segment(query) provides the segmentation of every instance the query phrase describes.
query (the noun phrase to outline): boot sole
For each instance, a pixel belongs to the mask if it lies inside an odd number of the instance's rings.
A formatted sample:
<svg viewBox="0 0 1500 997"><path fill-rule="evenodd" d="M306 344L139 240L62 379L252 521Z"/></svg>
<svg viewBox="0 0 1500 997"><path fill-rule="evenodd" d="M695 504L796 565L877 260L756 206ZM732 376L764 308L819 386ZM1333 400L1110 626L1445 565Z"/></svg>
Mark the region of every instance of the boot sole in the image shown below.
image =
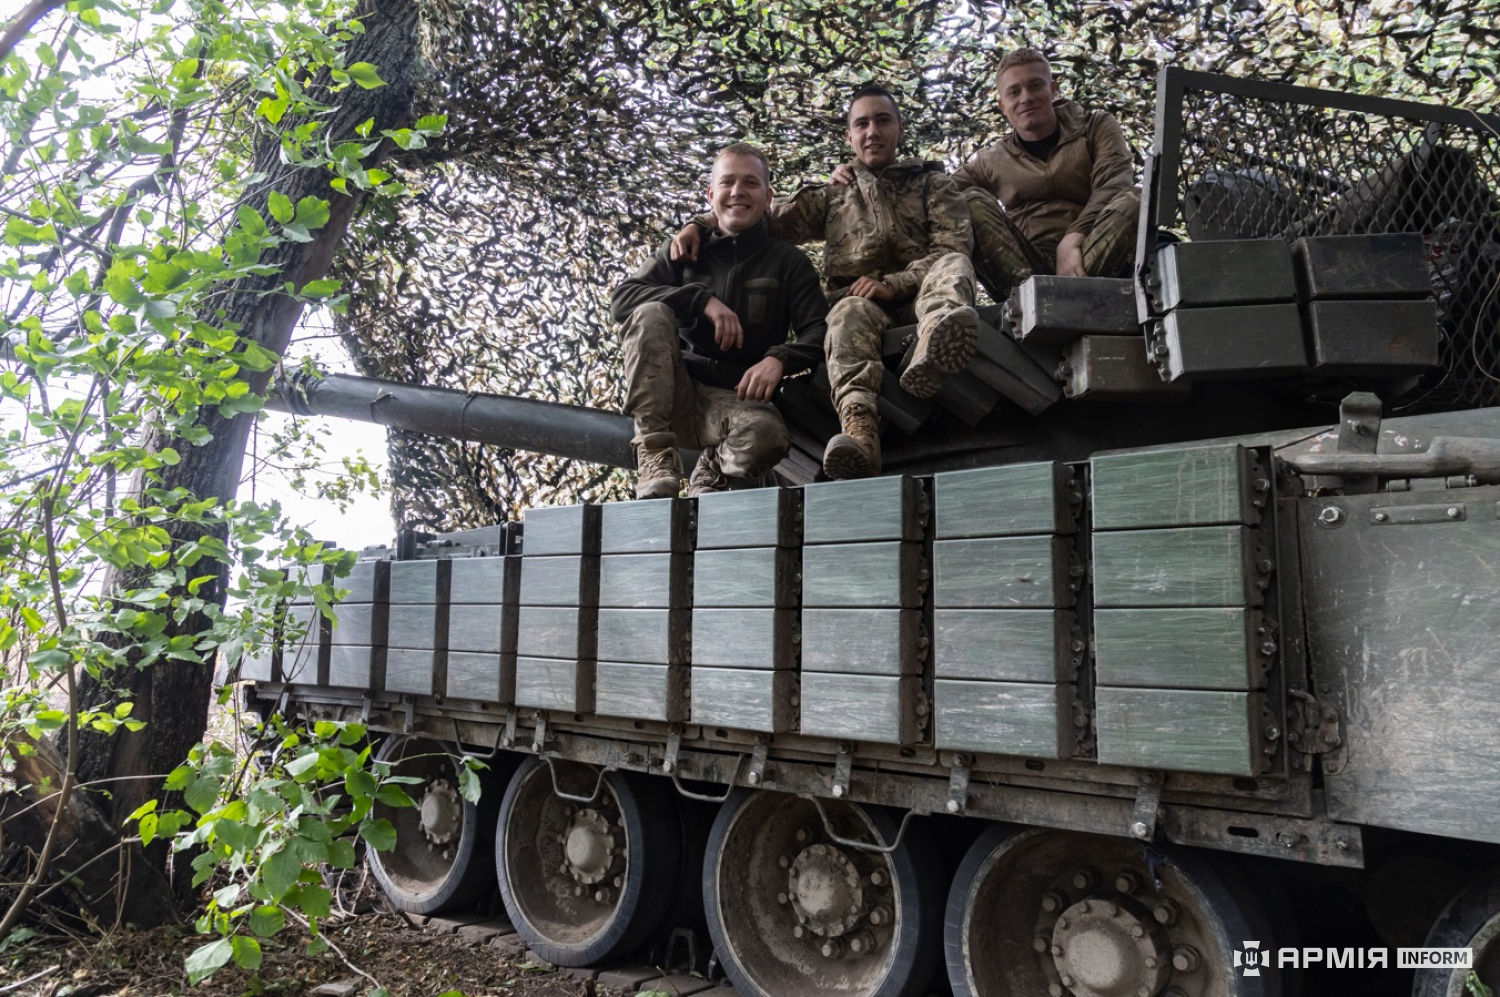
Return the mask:
<svg viewBox="0 0 1500 997"><path fill-rule="evenodd" d="M944 375L961 371L971 362L977 351L978 317L972 308L964 308L952 313L934 327L924 341L919 341L911 362L901 375L899 382L902 389L917 398L931 398L940 390Z"/></svg>
<svg viewBox="0 0 1500 997"><path fill-rule="evenodd" d="M638 500L644 500L677 497L682 489L680 482L674 482L667 479L655 479L648 482L638 483L635 494Z"/></svg>
<svg viewBox="0 0 1500 997"><path fill-rule="evenodd" d="M858 445L852 442L845 444L836 440L831 442L825 452L823 463L824 472L830 479L843 480L869 477L878 473L878 466L874 464Z"/></svg>

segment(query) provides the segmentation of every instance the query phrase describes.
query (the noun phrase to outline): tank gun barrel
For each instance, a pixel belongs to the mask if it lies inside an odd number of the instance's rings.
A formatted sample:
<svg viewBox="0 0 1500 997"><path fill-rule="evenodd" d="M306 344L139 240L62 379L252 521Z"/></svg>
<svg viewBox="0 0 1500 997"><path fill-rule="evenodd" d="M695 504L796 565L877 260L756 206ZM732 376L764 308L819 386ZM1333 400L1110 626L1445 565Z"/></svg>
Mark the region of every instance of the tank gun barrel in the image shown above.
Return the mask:
<svg viewBox="0 0 1500 997"><path fill-rule="evenodd" d="M581 406L427 386L419 386L342 374L314 375L300 373L274 381L265 407L297 415L331 417L374 423L392 428L467 441L480 442L624 468L634 467L631 420L624 415Z"/></svg>

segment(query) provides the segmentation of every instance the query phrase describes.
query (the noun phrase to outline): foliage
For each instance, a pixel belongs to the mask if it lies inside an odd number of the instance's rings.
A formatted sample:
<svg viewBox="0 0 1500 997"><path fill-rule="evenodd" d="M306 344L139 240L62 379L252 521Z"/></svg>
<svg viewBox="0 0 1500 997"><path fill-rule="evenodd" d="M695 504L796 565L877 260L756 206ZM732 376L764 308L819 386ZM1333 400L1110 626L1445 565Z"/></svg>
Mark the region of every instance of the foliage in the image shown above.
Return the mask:
<svg viewBox="0 0 1500 997"><path fill-rule="evenodd" d="M954 0L792 0L728 4L712 0L617 0L607 3L484 0L442 8L433 25L438 75L424 99L453 118L448 136L404 160L400 174L417 195L387 215L370 217L340 271L355 294L340 329L367 374L393 379L616 408L620 400L619 353L606 308L609 291L701 203L713 150L737 138L761 143L771 155L778 192L821 177L847 155L842 126L845 96L860 82L879 78L899 92L909 125L906 150L956 166L1005 129L991 91L994 70L1004 49L1029 43L1051 54L1065 93L1120 117L1138 150L1149 144L1154 76L1163 64L1486 109L1497 103L1498 0L1243 0L1192 4L1176 0L1097 0L1083 5ZM391 472L398 518L410 526L449 529L485 525L526 505L622 495L623 475L551 458L393 433Z"/></svg>
<svg viewBox="0 0 1500 997"><path fill-rule="evenodd" d="M319 721L309 729L295 730L274 716L270 724L251 733L257 747L245 756L216 743L205 744L167 778L167 788L180 792L187 809L161 810L153 799L132 814L144 843L160 837L172 840L174 850L191 855L194 887L221 873L229 881L215 889L196 925L199 932L219 936L191 953L185 967L193 984L230 962L253 972L261 965L261 940L275 937L290 916L305 922L312 936L309 954L327 951L328 941L319 934L318 923L331 915L332 893L323 885L320 868L349 869L356 865L355 839L383 851L395 846L395 828L375 813L377 802L390 809L413 806L402 786L421 780L393 774L389 763L372 760L364 725Z"/></svg>
<svg viewBox="0 0 1500 997"><path fill-rule="evenodd" d="M377 131L373 119L342 134L329 127L344 96L385 86L375 66L344 55L366 29L350 0L163 0L151 6L74 1L55 5L13 51L0 51L0 345L10 362L0 377L0 739L13 781L50 731L64 744L63 761L25 770L35 792L55 792L61 813L78 787L79 733L141 732L138 704L118 697L135 670L180 664L201 667L266 644L278 602L310 593L327 612L334 590L307 582L326 566L346 571L353 556L325 548L283 517L277 502L235 501L233 481L191 489L170 483L172 469L220 444L221 427L262 407L256 386L281 359L235 318L234 301L271 295L307 306L340 308L346 300L338 280L280 281L288 250L317 241L332 217L334 200L356 191L395 200L405 189L371 161L382 144L416 150L442 129L441 115ZM260 898L265 906L287 902L290 857L313 853L301 802L281 817L293 831L269 830L250 861L273 880ZM165 785L200 804L228 760L205 747ZM55 823L35 869L0 923L5 935L45 873L58 833ZM147 844L184 818L153 803L135 813ZM316 192L272 182L299 172L319 179ZM193 844L220 846L221 814ZM210 846L193 861L199 863L244 858ZM356 465L347 488L370 486L368 468ZM103 700L80 700L79 686L91 683ZM248 958L249 942L229 941L235 958ZM312 914L315 894L305 890L295 902ZM241 464L234 454L219 463L233 473ZM216 898L209 927L227 903ZM199 956L195 973L218 956Z"/></svg>
<svg viewBox="0 0 1500 997"><path fill-rule="evenodd" d="M1475 972L1471 971L1466 978L1466 988L1472 997L1493 997L1494 992L1492 988L1483 983Z"/></svg>

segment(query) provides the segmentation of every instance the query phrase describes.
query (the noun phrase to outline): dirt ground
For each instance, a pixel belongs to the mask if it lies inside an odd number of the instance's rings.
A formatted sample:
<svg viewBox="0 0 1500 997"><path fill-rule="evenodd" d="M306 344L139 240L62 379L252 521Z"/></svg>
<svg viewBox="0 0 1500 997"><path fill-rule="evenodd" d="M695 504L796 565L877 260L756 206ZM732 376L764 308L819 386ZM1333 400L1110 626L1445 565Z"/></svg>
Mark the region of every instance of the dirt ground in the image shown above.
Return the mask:
<svg viewBox="0 0 1500 997"><path fill-rule="evenodd" d="M365 997L383 986L393 997L436 997L456 991L464 997L630 997L630 992L575 979L561 972L524 967L489 948L454 936L429 932L393 912L378 910L326 923L326 938L343 953L306 956L307 933L290 926L263 944L264 961L257 974L228 966L195 987L189 987L183 966L187 954L206 941L188 926L147 931L117 931L103 937L42 934L0 953L0 995L24 997L169 997L180 994L195 997L304 997L325 984L348 984L347 997Z"/></svg>

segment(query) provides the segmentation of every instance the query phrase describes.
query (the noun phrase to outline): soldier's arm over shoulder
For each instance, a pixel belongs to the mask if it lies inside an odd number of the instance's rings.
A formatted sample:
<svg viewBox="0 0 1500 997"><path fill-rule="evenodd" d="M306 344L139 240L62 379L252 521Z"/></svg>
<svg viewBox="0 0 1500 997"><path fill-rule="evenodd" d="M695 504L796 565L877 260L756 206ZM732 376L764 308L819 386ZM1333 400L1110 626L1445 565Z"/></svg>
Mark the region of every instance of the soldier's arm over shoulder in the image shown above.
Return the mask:
<svg viewBox="0 0 1500 997"><path fill-rule="evenodd" d="M915 297L927 273L940 258L950 253L969 255L972 249L971 223L967 205L962 194L947 175L940 172L928 172L922 179L925 202L927 254L911 263L900 272L886 275L884 281L892 287L897 302L905 302Z"/></svg>
<svg viewBox="0 0 1500 997"><path fill-rule="evenodd" d="M611 313L616 322L624 322L638 306L652 302L666 303L681 320L700 316L711 294L705 286L695 283L684 283L682 266L669 260L669 242L661 247L647 263L615 289L611 297Z"/></svg>
<svg viewBox="0 0 1500 997"><path fill-rule="evenodd" d="M780 359L784 366L784 374L788 375L811 369L824 359L823 342L826 332L827 301L822 291L816 271L810 260L799 250L788 247L783 274L790 324L795 336L794 341L773 346L767 350L767 355Z"/></svg>
<svg viewBox="0 0 1500 997"><path fill-rule="evenodd" d="M1089 199L1080 215L1069 228L1070 232L1086 233L1091 230L1102 209L1118 195L1133 186L1135 174L1135 160L1130 146L1117 120L1109 112L1095 111L1091 113L1087 137L1092 157L1091 190Z"/></svg>
<svg viewBox="0 0 1500 997"><path fill-rule="evenodd" d="M803 186L786 198L778 197L772 205L767 218L769 232L772 237L793 244L822 240L825 236L830 188L828 184L809 184Z"/></svg>

